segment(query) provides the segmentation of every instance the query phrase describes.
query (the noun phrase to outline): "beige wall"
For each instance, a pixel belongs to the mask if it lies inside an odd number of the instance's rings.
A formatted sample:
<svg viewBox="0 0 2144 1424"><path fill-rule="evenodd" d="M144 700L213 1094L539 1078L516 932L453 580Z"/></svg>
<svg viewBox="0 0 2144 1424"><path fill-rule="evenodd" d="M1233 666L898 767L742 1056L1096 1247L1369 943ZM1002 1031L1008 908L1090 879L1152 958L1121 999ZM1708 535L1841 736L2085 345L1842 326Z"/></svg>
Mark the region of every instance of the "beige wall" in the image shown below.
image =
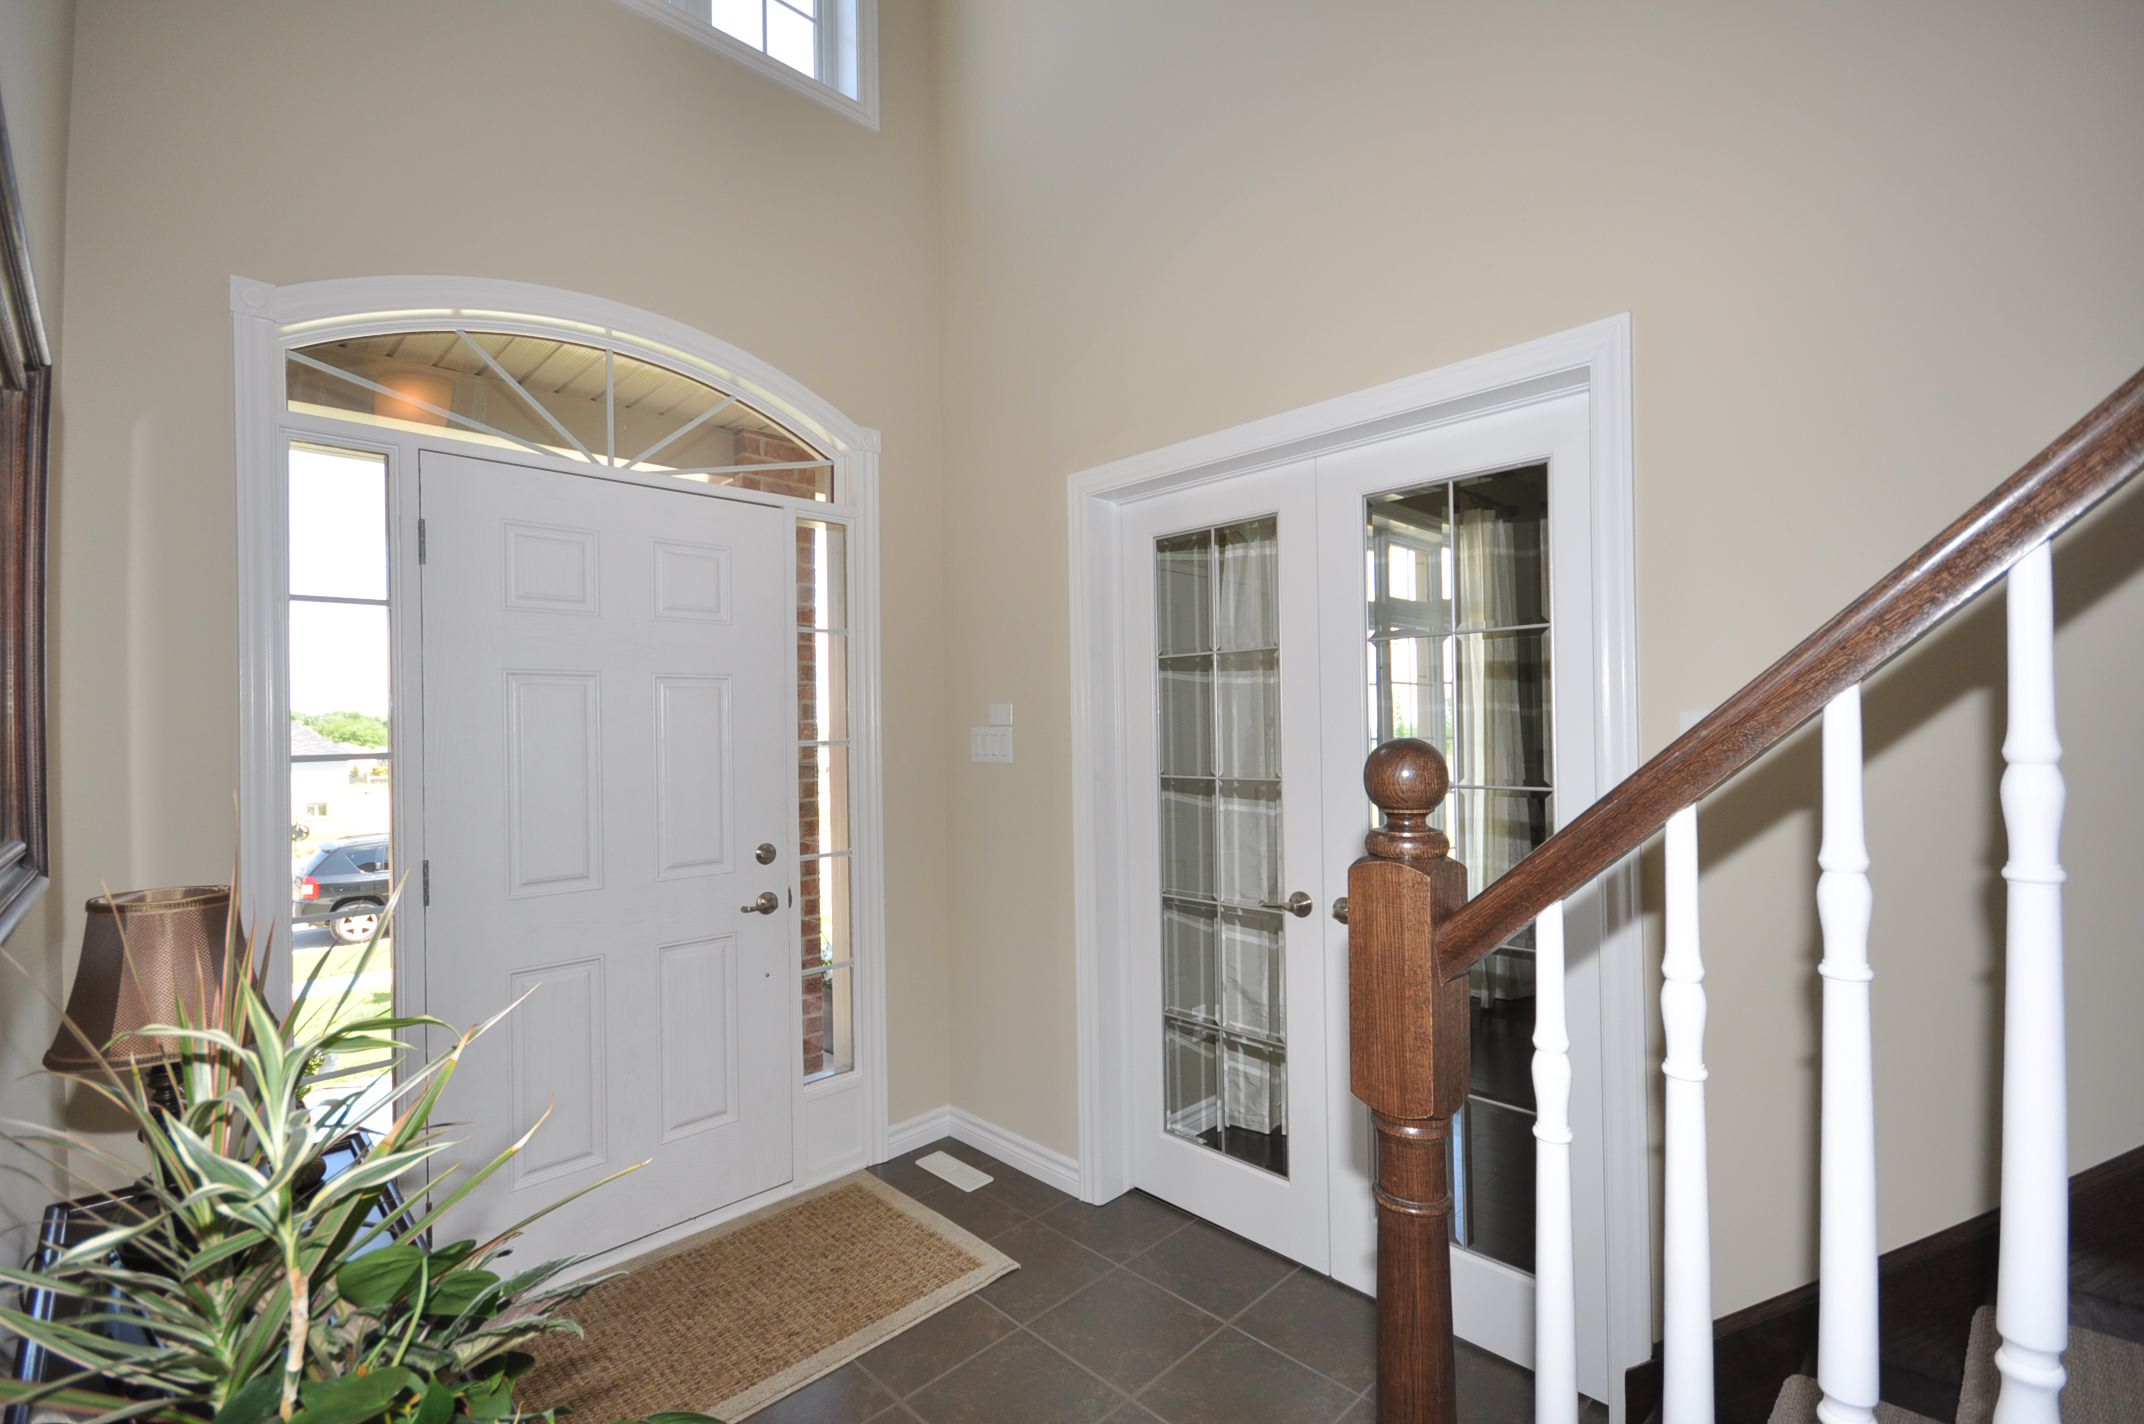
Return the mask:
<svg viewBox="0 0 2144 1424"><path fill-rule="evenodd" d="M1104 461L1627 310L1637 339L1641 689L1648 751L1672 737L1682 710L1708 708L1896 561L2144 360L2144 286L2133 257L2144 222L2142 10L2133 4L1579 5L947 0L941 20L945 212L949 702L956 727L994 700L1020 705L1020 761L1010 769L951 762L953 1097L959 1105L1064 1152L1076 1148L1064 477ZM1886 1245L1963 1219L1991 1202L1996 1015L2000 625L1983 610L1873 689L1869 703ZM1804 743L1705 807L1717 1305L1728 1310L1809 1279L1813 1269L1815 757ZM2074 1066L2073 1164L2081 1167L2144 1141L2143 1048L2125 1021L2144 979L2127 891L2144 770L2133 743L2144 613L2144 495L2133 495L2061 553Z"/></svg>
<svg viewBox="0 0 2144 1424"><path fill-rule="evenodd" d="M875 134L615 5L587 0L143 5L94 0L80 8L69 197L65 409L54 524L57 914L17 950L71 963L83 899L98 888L224 878L232 862L236 740L233 423L228 278L235 273L279 283L356 274L439 273L511 278L591 292L690 322L773 363L884 435L886 728L895 748L887 778L893 1110L903 1116L946 1101L943 873L942 618L932 9L916 0L884 5L883 130Z"/></svg>
<svg viewBox="0 0 2144 1424"><path fill-rule="evenodd" d="M65 189L68 142L69 87L76 7L75 0L11 0L0 8L0 102L4 108L16 181L24 204L28 241L50 340L58 341L61 323Z"/></svg>
<svg viewBox="0 0 2144 1424"><path fill-rule="evenodd" d="M0 6L0 98L48 340L57 348L61 319L70 72L75 20L75 0L14 0ZM49 1080L35 1078L53 1019L45 997L59 991L58 970L41 951L52 914L49 895L29 916L8 949L26 960L20 972L0 964L0 1090L12 1113L42 1118L51 1111L54 1090ZM21 1232L51 1194L44 1171L0 1171L0 1260L21 1260L28 1243Z"/></svg>

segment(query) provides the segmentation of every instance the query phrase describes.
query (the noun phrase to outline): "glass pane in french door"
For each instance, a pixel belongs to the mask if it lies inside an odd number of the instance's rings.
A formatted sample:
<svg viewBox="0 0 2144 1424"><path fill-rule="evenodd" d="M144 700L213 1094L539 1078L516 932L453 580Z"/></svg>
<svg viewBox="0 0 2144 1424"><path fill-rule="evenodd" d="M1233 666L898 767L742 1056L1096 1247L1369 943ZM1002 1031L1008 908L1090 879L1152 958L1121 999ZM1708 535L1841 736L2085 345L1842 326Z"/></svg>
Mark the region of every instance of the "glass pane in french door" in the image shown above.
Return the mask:
<svg viewBox="0 0 2144 1424"><path fill-rule="evenodd" d="M1414 736L1436 744L1451 765L1452 792L1437 818L1476 895L1543 840L1554 829L1550 707L1547 467L1537 465L1374 495L1368 500L1365 555L1369 745ZM1534 996L1532 927L1526 928L1471 973L1473 1089L1454 1131L1455 1237L1459 1244L1521 1269L1533 1268L1533 1096L1530 1067Z"/></svg>
<svg viewBox="0 0 2144 1424"><path fill-rule="evenodd" d="M1277 520L1266 517L1162 537L1155 545L1157 738L1160 806L1162 1013L1164 1120L1169 1133L1283 1176L1288 1173L1287 1054L1283 915L1272 906L1281 899L1282 816Z"/></svg>

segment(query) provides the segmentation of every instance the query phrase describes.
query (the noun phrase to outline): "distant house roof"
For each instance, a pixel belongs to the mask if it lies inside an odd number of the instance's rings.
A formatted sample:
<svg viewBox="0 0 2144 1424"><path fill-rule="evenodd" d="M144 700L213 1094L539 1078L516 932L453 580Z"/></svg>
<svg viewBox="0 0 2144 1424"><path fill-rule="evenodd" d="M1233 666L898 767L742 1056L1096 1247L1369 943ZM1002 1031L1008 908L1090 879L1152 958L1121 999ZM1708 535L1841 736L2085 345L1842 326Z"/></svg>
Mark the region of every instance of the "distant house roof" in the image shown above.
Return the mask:
<svg viewBox="0 0 2144 1424"><path fill-rule="evenodd" d="M304 756L364 754L377 754L377 749L335 742L308 725L294 721L290 725L291 756Z"/></svg>

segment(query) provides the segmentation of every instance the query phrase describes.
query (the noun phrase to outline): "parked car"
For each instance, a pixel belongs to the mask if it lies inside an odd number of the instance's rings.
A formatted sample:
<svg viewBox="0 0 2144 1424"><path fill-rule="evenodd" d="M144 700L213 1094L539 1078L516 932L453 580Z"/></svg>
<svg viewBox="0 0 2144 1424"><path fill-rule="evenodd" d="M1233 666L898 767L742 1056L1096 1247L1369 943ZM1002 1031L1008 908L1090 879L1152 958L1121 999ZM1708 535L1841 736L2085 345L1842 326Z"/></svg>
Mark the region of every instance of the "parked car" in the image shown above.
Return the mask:
<svg viewBox="0 0 2144 1424"><path fill-rule="evenodd" d="M390 891L389 840L384 834L323 843L306 862L293 882L293 924L325 924L336 942L347 945L366 943L376 931Z"/></svg>

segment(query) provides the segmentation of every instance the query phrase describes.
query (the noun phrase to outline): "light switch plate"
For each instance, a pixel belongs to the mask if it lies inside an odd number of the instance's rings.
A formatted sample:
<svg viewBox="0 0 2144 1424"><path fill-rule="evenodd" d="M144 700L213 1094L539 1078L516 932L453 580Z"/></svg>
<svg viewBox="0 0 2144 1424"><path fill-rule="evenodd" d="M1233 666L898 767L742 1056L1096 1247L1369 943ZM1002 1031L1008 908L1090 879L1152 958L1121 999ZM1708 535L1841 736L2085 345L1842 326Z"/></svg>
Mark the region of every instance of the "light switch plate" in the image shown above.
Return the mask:
<svg viewBox="0 0 2144 1424"><path fill-rule="evenodd" d="M971 727L971 761L975 763L996 764L1011 764L1014 759L1013 731L1009 726Z"/></svg>

